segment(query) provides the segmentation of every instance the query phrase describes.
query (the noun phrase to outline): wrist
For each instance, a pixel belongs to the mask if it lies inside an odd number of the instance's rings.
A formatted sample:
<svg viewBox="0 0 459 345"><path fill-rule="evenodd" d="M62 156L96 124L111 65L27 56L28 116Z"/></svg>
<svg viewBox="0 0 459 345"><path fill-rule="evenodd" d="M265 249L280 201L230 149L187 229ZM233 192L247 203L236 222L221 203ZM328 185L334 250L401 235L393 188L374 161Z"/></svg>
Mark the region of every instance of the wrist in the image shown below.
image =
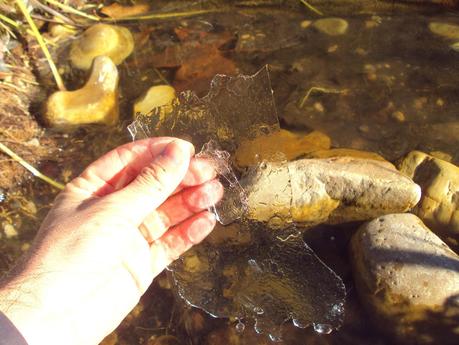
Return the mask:
<svg viewBox="0 0 459 345"><path fill-rule="evenodd" d="M19 274L5 283L0 285L0 315L4 318L0 321L3 325L2 327L6 329L8 337L5 339L1 331L2 337L0 340L0 344L25 344L31 345L40 344L61 344L63 339L61 336L65 331L60 323L62 320L62 315L56 315L44 302L41 296L42 289L39 285L39 279L33 279L33 275Z"/></svg>

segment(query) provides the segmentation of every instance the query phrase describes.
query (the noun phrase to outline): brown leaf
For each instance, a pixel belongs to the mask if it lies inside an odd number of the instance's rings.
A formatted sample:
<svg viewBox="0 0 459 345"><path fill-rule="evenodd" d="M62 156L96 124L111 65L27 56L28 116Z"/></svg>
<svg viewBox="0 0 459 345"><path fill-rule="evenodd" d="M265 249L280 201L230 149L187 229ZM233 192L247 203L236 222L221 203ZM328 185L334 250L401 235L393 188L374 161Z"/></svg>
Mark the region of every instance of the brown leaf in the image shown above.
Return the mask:
<svg viewBox="0 0 459 345"><path fill-rule="evenodd" d="M234 39L234 35L228 32L216 33L212 33L201 31L188 30L183 28L174 30L182 43L180 47L181 54L176 54L180 67L177 71L174 83L175 88L179 91L190 89L200 93L208 89L211 80L217 74L236 75L238 70L234 62L223 55L221 48Z"/></svg>

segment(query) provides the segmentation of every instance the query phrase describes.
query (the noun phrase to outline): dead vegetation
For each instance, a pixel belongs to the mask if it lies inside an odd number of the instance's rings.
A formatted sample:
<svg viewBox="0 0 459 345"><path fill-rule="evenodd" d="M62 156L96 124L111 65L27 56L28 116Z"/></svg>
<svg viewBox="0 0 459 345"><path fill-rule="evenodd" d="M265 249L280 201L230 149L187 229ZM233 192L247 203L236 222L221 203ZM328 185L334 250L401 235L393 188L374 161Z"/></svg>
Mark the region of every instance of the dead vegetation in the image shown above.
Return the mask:
<svg viewBox="0 0 459 345"><path fill-rule="evenodd" d="M2 66L0 73L0 141L26 160L32 164L55 155L57 148L53 139L44 137L43 132L36 120L31 114L29 108L42 97L38 83L32 71L30 61L25 51L20 43L11 39L10 36L4 35L0 42L0 48L3 53ZM29 173L8 156L3 154L0 157L0 188L9 188L22 181Z"/></svg>

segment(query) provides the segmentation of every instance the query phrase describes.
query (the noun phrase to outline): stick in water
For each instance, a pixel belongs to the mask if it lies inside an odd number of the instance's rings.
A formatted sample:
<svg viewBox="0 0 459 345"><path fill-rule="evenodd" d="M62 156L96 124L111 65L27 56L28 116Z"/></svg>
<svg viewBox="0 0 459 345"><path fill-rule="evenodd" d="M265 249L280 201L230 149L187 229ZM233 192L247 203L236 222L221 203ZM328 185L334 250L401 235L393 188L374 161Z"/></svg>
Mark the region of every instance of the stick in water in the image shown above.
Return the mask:
<svg viewBox="0 0 459 345"><path fill-rule="evenodd" d="M25 168L31 173L35 176L39 178L48 183L56 188L61 190L64 189L64 185L58 182L43 174L30 164L2 143L0 143L0 150L6 154Z"/></svg>

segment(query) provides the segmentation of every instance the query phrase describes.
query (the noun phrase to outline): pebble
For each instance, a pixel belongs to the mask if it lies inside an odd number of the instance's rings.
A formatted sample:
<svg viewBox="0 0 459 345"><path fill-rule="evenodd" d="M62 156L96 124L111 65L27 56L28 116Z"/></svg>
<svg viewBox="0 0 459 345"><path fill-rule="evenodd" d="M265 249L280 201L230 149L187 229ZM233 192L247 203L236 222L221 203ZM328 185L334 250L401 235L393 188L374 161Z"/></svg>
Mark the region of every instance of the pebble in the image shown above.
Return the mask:
<svg viewBox="0 0 459 345"><path fill-rule="evenodd" d="M106 24L95 24L88 28L81 36L81 37L73 42L70 51L70 59L73 66L80 69L87 70L91 68L94 59L98 56L106 56L110 58L116 66L120 64L132 53L134 46L134 40L130 31L124 27Z"/></svg>
<svg viewBox="0 0 459 345"><path fill-rule="evenodd" d="M145 344L148 345L181 345L180 341L175 337L171 335L164 335L157 337L158 336L153 336L149 338Z"/></svg>
<svg viewBox="0 0 459 345"><path fill-rule="evenodd" d="M319 19L314 22L313 26L319 31L330 36L335 36L342 35L346 33L348 29L348 23L346 20L339 18L325 18L323 19Z"/></svg>
<svg viewBox="0 0 459 345"><path fill-rule="evenodd" d="M325 109L322 103L318 102L316 102L313 104L313 108L317 111L321 113L322 113L326 110Z"/></svg>
<svg viewBox="0 0 459 345"><path fill-rule="evenodd" d="M445 238L448 243L455 245L459 243L459 167L444 160L429 155L419 151L412 151L403 159L399 166L399 170L406 175L410 177L422 187L422 197L419 204L413 210L429 227L439 235Z"/></svg>
<svg viewBox="0 0 459 345"><path fill-rule="evenodd" d="M452 155L448 154L448 153L441 151L432 151L428 153L434 157L448 162L451 163L453 158Z"/></svg>
<svg viewBox="0 0 459 345"><path fill-rule="evenodd" d="M452 39L459 39L459 25L452 24L439 22L431 22L430 24L429 22L429 27L430 31L445 38Z"/></svg>
<svg viewBox="0 0 459 345"><path fill-rule="evenodd" d="M89 78L85 85L80 89L73 91L59 91L54 93L48 98L44 115L44 119L48 126L56 128L61 128L74 127L85 124L98 123L109 125L117 124L119 115L118 104L118 72L116 67L109 57L103 56L99 56L94 61L93 67Z"/></svg>
<svg viewBox="0 0 459 345"><path fill-rule="evenodd" d="M374 324L383 332L390 335L403 344L457 344L459 333L459 305L457 299L459 295L459 257L438 237L424 225L418 217L412 214L390 214L375 219L361 226L351 240L351 257L354 278L359 296Z"/></svg>
<svg viewBox="0 0 459 345"><path fill-rule="evenodd" d="M456 42L450 45L450 47L451 49L457 52L459 52L459 42Z"/></svg>
<svg viewBox="0 0 459 345"><path fill-rule="evenodd" d="M406 121L406 118L404 113L400 111L396 111L392 113L391 116L393 119L400 123L402 123Z"/></svg>
<svg viewBox="0 0 459 345"><path fill-rule="evenodd" d="M171 86L167 85L157 85L149 88L139 99L135 101L133 109L134 111L134 116L139 113L146 115L149 115L153 109L162 107L159 113L161 118L160 121L172 110L172 104L176 97L175 89Z"/></svg>
<svg viewBox="0 0 459 345"><path fill-rule="evenodd" d="M312 23L310 20L304 20L300 23L300 27L303 29L305 29L309 27Z"/></svg>
<svg viewBox="0 0 459 345"><path fill-rule="evenodd" d="M14 226L11 223L5 222L3 224L3 232L7 239L10 239L18 236L18 233Z"/></svg>

